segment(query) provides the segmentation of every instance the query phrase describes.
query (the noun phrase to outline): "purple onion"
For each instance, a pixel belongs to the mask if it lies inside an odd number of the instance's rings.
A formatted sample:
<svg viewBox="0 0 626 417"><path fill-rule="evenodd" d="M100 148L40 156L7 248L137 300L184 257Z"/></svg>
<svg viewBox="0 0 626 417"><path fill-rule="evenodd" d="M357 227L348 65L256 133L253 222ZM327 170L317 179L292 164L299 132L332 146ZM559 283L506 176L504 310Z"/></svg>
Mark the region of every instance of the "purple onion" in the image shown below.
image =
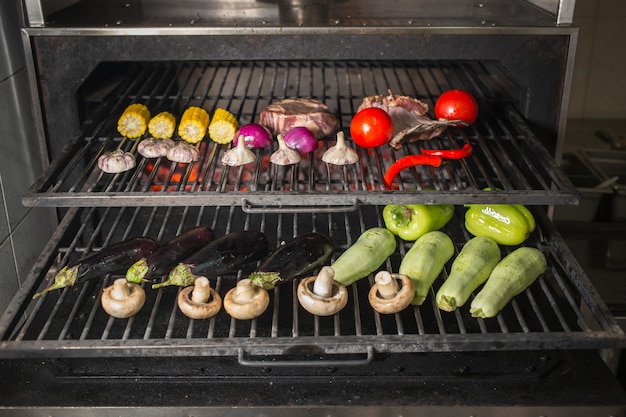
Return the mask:
<svg viewBox="0 0 626 417"><path fill-rule="evenodd" d="M254 149L267 147L271 145L273 141L273 137L270 131L265 127L259 124L252 123L241 126L235 134L234 143L236 147L239 137L243 135L245 147Z"/></svg>
<svg viewBox="0 0 626 417"><path fill-rule="evenodd" d="M294 127L285 134L284 135L284 141L288 147L296 150L300 153L306 153L314 151L318 146L317 140L312 132L308 128L304 127Z"/></svg>

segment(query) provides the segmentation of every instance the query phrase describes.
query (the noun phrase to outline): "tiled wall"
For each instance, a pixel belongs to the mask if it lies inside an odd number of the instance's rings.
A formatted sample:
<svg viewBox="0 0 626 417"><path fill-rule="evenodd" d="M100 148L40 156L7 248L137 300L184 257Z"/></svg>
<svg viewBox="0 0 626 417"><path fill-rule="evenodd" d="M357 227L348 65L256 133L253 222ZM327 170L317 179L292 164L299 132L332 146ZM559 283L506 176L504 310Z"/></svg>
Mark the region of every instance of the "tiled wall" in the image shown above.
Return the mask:
<svg viewBox="0 0 626 417"><path fill-rule="evenodd" d="M0 246L0 314L3 312L54 231L54 210L41 208L31 209L23 207L21 203L22 196L41 173L43 169L42 158L35 143L35 134L31 112L29 85L17 22L16 1L0 1Z"/></svg>
<svg viewBox="0 0 626 417"><path fill-rule="evenodd" d="M569 117L573 119L626 119L626 49L623 44L626 39L626 0L576 0L574 24L580 28L569 111Z"/></svg>

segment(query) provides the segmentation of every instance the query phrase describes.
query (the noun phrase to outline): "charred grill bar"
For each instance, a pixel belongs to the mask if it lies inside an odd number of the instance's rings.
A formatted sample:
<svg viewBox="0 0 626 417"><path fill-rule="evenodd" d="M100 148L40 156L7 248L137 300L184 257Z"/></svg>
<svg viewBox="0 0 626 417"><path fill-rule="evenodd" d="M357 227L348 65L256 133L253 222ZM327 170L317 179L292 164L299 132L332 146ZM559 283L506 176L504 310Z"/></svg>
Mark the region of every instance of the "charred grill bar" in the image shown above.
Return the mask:
<svg viewBox="0 0 626 417"><path fill-rule="evenodd" d="M176 3L144 0L125 2L98 0L69 1L54 12L46 1L24 0L24 35L41 134L33 143L49 150L51 165L22 199L28 207L60 207L60 225L0 321L0 415L82 415L86 410L95 415L336 415L500 415L512 406L532 415L622 415L626 410L625 393L598 352L612 353L626 345L624 334L550 220L546 206L578 203L580 195L558 167L577 32L569 25L574 2L471 1L397 2L391 8L372 1L313 2L261 1ZM258 319L239 321L222 311L209 320L191 320L178 311L176 302L177 288L146 289L147 302L136 316L124 320L110 318L100 307L101 290L119 276L114 275L32 299L68 261L134 235L166 241L197 224L210 226L217 236L236 230L262 230L274 247L291 238L316 230L329 236L335 244L334 260L368 228L383 225L381 207L391 202L455 203L455 218L443 229L453 240L457 252L470 237L463 225L464 203L524 203L532 209L539 225L525 245L540 248L548 259L548 271L493 319L471 318L468 305L451 314L439 311L433 297L450 268L445 267L425 303L392 315L379 315L367 304L372 275L349 287L348 307L332 317L315 317L300 307L296 296L297 280L271 290L269 309ZM333 137L321 139L319 149L292 167L276 167L267 161L272 149L257 150L257 162L244 169L223 167L219 160L228 146L203 141L197 163L181 164L138 156L134 141L121 138L115 129L118 116L129 103L142 102L154 111L167 110L179 115L190 105L231 110L242 123L257 121L260 111L275 100L302 96L323 101L339 118L347 138L349 122L364 96L393 92L416 97L432 106L443 90L465 88L478 98L482 110L477 124L467 128L452 128L432 141L405 145L400 151L358 149L360 161L351 167L330 167L320 161L321 153L335 142ZM473 145L474 156L436 169L421 167L403 172L389 191L381 180L386 168L396 159L424 148L460 147L467 142ZM118 174L103 174L96 165L99 156L120 146L138 157L135 169ZM213 288L223 295L247 272L210 279ZM410 244L402 241L384 266L396 272ZM485 186L501 190L485 195Z"/></svg>

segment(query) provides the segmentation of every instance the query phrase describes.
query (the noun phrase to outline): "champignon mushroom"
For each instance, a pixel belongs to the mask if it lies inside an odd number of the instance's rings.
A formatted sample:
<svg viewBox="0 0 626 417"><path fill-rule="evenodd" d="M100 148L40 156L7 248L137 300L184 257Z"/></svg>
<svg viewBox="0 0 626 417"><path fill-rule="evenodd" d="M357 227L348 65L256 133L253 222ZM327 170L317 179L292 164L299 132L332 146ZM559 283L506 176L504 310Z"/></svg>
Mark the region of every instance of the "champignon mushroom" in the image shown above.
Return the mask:
<svg viewBox="0 0 626 417"><path fill-rule="evenodd" d="M241 279L235 287L228 291L224 298L224 307L228 314L235 319L244 320L252 319L261 315L266 309L269 304L269 296L267 290L253 284L250 279Z"/></svg>
<svg viewBox="0 0 626 417"><path fill-rule="evenodd" d="M113 317L118 318L127 318L136 314L142 307L145 301L145 293L143 289L140 285L128 282L125 278L119 278L114 281L114 284L104 289L101 298L101 303L104 310Z"/></svg>
<svg viewBox="0 0 626 417"><path fill-rule="evenodd" d="M197 277L194 282L194 286L187 287L180 291L177 298L179 309L188 317L194 319L204 319L212 317L218 313L222 304L222 300L220 296L210 285L208 278L204 277Z"/></svg>
<svg viewBox="0 0 626 417"><path fill-rule="evenodd" d="M410 278L403 274L392 274L387 271L380 271L374 277L375 283L370 290L368 297L371 306L378 312L382 314L393 314L403 310L411 303L414 293L414 287Z"/></svg>
<svg viewBox="0 0 626 417"><path fill-rule="evenodd" d="M348 298L348 294L346 288L333 280L334 276L334 270L328 266L322 267L318 276L313 276L302 279L298 286L297 292L298 300L304 309L313 314L320 316L329 316L335 314L346 306Z"/></svg>

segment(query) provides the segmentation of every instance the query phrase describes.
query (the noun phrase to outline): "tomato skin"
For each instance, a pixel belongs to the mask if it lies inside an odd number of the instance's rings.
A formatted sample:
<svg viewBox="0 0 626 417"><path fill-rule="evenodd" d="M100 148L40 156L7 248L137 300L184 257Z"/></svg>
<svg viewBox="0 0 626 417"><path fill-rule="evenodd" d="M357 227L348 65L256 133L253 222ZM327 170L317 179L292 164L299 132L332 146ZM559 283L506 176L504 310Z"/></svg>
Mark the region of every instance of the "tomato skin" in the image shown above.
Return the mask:
<svg viewBox="0 0 626 417"><path fill-rule="evenodd" d="M470 125L476 121L478 116L478 105L474 97L466 91L462 90L449 90L440 95L435 104L434 111L437 119L456 120L462 120Z"/></svg>
<svg viewBox="0 0 626 417"><path fill-rule="evenodd" d="M371 148L380 146L387 143L392 136L393 132L393 123L388 113L381 109L376 107L370 107L357 112L353 118L350 125L350 134L355 143L361 147L366 148Z"/></svg>

